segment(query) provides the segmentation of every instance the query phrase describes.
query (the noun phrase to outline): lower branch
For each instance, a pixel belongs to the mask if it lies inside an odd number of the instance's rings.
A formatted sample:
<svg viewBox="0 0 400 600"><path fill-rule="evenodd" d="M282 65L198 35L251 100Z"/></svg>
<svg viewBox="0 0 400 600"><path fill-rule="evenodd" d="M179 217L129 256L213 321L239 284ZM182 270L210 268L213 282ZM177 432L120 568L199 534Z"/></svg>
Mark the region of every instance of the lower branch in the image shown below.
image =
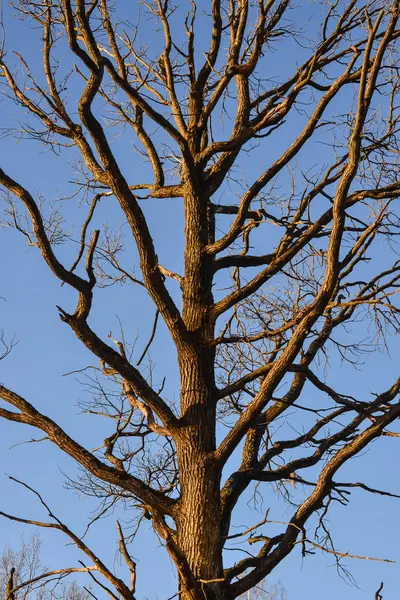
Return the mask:
<svg viewBox="0 0 400 600"><path fill-rule="evenodd" d="M95 477L129 491L135 496L150 506L156 508L164 514L171 514L175 502L163 494L154 490L138 479L127 473L111 467L105 464L90 452L66 434L64 430L56 424L53 420L37 411L33 406L17 394L0 385L0 397L20 411L19 413L12 413L2 410L0 416L13 421L18 421L37 428L46 433L50 441L75 460Z"/></svg>

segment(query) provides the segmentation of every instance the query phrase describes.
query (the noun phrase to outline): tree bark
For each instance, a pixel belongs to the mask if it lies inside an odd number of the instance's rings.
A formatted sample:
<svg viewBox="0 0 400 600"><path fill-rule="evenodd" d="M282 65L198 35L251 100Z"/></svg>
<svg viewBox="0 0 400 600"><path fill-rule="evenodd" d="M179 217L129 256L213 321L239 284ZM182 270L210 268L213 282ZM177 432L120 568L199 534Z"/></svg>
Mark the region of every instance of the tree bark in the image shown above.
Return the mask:
<svg viewBox="0 0 400 600"><path fill-rule="evenodd" d="M180 512L177 528L177 538L178 544L186 556L189 565L196 579L200 583L206 599L213 600L225 598L220 580L223 576L220 513L220 496L219 492L220 478L219 470L208 460L206 455L198 447L197 441L193 439L178 455L181 471L181 489ZM186 600L190 597L182 589L180 599Z"/></svg>
<svg viewBox="0 0 400 600"><path fill-rule="evenodd" d="M10 571L10 573L6 588L6 600L15 600L15 595L13 591L14 587L14 579L15 569L13 566Z"/></svg>
<svg viewBox="0 0 400 600"><path fill-rule="evenodd" d="M192 184L187 187L184 199L185 205L186 234L185 271L183 289L183 318L189 335L186 347L181 350L179 358L181 387L180 396L182 415L182 436L176 445L179 465L181 494L179 516L177 524L177 541L187 559L194 576L201 585L202 597L212 600L222 600L224 596L221 581L223 577L220 506L220 469L213 458L216 447L216 389L214 375L215 349L208 343L214 334L214 324L210 315L213 304L212 288L213 268L204 248L213 240L213 216L209 204L209 198L205 196L200 183L196 188ZM190 597L181 589L181 599L185 600Z"/></svg>
<svg viewBox="0 0 400 600"><path fill-rule="evenodd" d="M179 464L181 497L179 504L177 527L177 543L184 553L195 578L200 582L205 598L212 600L220 600L224 598L221 582L207 584L206 581L219 580L223 577L221 530L220 483L221 473L219 465L215 462L214 453L216 446L216 411L214 369L214 350L205 345L195 344L189 346L184 353L181 363L181 383L182 435L177 443L177 455ZM181 592L181 599L185 600L190 597Z"/></svg>

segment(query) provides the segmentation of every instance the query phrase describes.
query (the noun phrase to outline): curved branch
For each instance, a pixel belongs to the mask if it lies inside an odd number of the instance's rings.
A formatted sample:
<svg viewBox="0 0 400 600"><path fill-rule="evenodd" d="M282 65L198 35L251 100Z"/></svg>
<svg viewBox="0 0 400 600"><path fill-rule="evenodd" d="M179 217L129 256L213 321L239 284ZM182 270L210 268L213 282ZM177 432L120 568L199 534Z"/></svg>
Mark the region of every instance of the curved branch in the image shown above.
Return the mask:
<svg viewBox="0 0 400 600"><path fill-rule="evenodd" d="M175 502L163 494L154 490L138 479L133 476L109 466L104 463L65 433L53 420L39 412L28 402L19 395L0 385L0 397L20 411L18 415L18 421L37 428L44 432L51 441L83 467L96 477L130 492L136 497L150 506L154 506L164 513L171 515ZM7 411L3 411L1 416L8 419ZM13 413L10 420L16 420Z"/></svg>

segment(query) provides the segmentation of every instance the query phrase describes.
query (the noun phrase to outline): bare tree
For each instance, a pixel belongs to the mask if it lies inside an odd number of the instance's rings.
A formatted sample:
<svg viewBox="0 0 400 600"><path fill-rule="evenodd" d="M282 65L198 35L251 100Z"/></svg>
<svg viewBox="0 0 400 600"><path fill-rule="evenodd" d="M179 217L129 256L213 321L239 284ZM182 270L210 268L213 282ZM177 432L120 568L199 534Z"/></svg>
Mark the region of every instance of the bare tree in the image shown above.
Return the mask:
<svg viewBox="0 0 400 600"><path fill-rule="evenodd" d="M240 596L240 600L260 600L258 599L267 600L287 600L287 595L284 588L282 587L281 583L278 583L271 588L267 584L266 580L264 580L250 590Z"/></svg>
<svg viewBox="0 0 400 600"><path fill-rule="evenodd" d="M62 157L73 173L65 182L64 197L81 200L74 215L32 191L37 185L16 165L9 173L0 168L6 224L13 226L39 251L50 270L63 286L77 292L76 309L58 308L61 320L92 354L96 364L76 366L91 395L83 410L109 419L110 433L92 452L70 437L64 428L5 385L0 386L1 418L35 427L79 465L82 476L71 484L102 499L102 515L120 501L135 513L138 527L143 518L149 519L179 572L179 596L185 600L236 598L255 587L298 546L305 555L319 549L339 558L353 556L336 548L326 520L332 502L346 503L351 489L394 496L357 480L340 482L339 469L381 436L398 437L393 427L400 415L400 378L368 397L354 397L344 381L334 382L329 360L333 355L355 363L359 354L387 343L389 333L398 333L400 263L393 249L400 230L397 203L399 195L399 4L398 0L326 1L313 5L314 19L310 21L305 2L296 7L288 0L214 0L173 5L170 0L150 0L133 7L103 0L15 0L14 9L26 28L31 25L43 47L36 59L10 52L7 34L0 62L1 84L6 102L14 102L21 111L5 133L36 142ZM147 325L149 338L130 339L124 333L101 336L91 316L93 299L111 284L125 284L154 307L155 320ZM127 548L134 535L118 526L120 551L129 571L129 582L119 577L34 492L49 513L48 523L11 515L6 517L63 531L90 560L91 577L113 598L134 598L137 567ZM286 522L277 523L272 514L242 530L232 529L232 515L246 492L254 486L261 495L274 485L292 512ZM183 206L183 255L170 222L163 230L171 246L171 265L160 258L151 232L158 215L145 216L147 203L169 202L175 216ZM163 326L171 337L164 350L175 355L180 384L179 401L173 403L168 381L174 376L150 360L153 341ZM240 538L251 543L245 558L229 566L223 548ZM123 214L124 225L121 231L97 218L100 211ZM102 323L111 330L114 310L102 314ZM80 225L79 241L72 230ZM58 246L64 243L61 263Z"/></svg>
<svg viewBox="0 0 400 600"><path fill-rule="evenodd" d="M89 600L90 594L73 582L63 583L63 574L48 575L48 570L41 565L40 555L41 541L37 535L33 535L27 543L23 540L17 552L9 547L5 548L0 557L0 595L7 600Z"/></svg>

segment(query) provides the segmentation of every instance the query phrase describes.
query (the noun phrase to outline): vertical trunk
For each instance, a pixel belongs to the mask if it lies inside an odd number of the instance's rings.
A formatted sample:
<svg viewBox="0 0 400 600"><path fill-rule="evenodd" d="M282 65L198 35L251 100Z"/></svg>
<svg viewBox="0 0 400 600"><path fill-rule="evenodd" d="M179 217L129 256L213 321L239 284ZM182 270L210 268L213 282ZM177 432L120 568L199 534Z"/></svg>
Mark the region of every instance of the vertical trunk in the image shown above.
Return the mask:
<svg viewBox="0 0 400 600"><path fill-rule="evenodd" d="M177 527L177 539L179 546L182 550L196 579L201 585L206 600L220 600L224 599L222 582L214 581L221 579L223 575L220 518L220 479L219 474L213 466L207 463L204 453L199 453L194 442L180 453L181 491L180 518ZM180 599L186 600L186 593L181 590Z"/></svg>
<svg viewBox="0 0 400 600"><path fill-rule="evenodd" d="M183 354L180 361L181 389L180 397L182 420L184 424L184 432L181 440L177 445L177 453L179 465L181 495L179 520L177 524L178 544L183 551L195 577L200 583L206 600L223 600L222 583L204 583L222 578L223 572L222 560L220 488L220 470L212 458L216 447L216 400L214 374L214 349L206 344L199 342L189 346ZM186 600L185 593L181 593L181 600Z"/></svg>
<svg viewBox="0 0 400 600"><path fill-rule="evenodd" d="M182 363L182 391L181 400L184 408L185 434L177 449L179 463L181 495L179 517L177 525L177 541L184 553L195 578L200 582L206 599L220 600L224 599L221 582L205 583L222 578L223 573L222 560L220 492L220 470L209 457L215 448L215 405L212 390L209 386L211 378L203 371L207 363L207 352L203 352L201 356L197 356L191 361L189 357ZM186 600L185 593L181 593L181 599Z"/></svg>
<svg viewBox="0 0 400 600"><path fill-rule="evenodd" d="M220 506L220 472L212 458L216 445L216 390L214 376L215 349L209 343L214 334L214 325L210 317L210 309L213 304L212 290L213 272L212 259L206 255L205 248L213 236L213 218L208 199L204 194L201 184L193 185L193 177L185 195L185 234L186 238L184 282L183 287L183 318L189 334L187 343L179 354L181 388L180 397L182 424L182 436L176 447L179 465L181 496L177 528L177 541L186 558L195 577L201 584L202 600L223 600L223 584L211 581L223 578ZM186 600L187 595L182 589L180 599Z"/></svg>

